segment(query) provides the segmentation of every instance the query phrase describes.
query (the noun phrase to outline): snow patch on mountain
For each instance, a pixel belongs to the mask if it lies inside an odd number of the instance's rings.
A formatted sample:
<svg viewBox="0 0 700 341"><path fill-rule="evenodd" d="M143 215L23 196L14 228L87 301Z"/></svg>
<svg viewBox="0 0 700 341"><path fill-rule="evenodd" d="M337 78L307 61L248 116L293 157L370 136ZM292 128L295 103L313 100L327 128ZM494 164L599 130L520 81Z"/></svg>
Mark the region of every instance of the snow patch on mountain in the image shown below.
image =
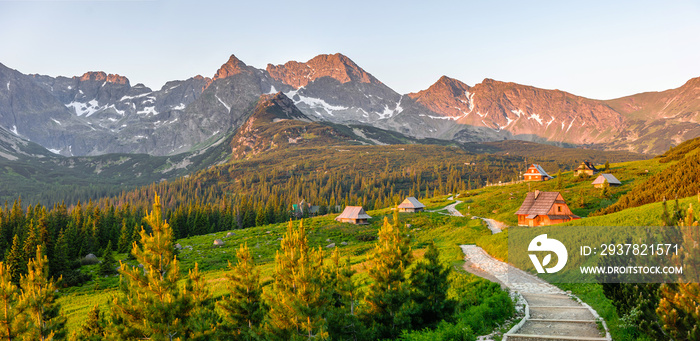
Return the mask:
<svg viewBox="0 0 700 341"><path fill-rule="evenodd" d="M321 116L321 112L317 109L323 109L328 115L333 116L333 112L336 111L346 110L349 108L347 107L335 105L332 105L326 102L322 99L318 98L309 97L298 94L298 90L293 90L286 93L285 94L287 97L293 100L295 105L304 104L312 109L316 109L315 112ZM299 98L299 100L294 100L295 96Z"/></svg>
<svg viewBox="0 0 700 341"><path fill-rule="evenodd" d="M267 94L273 94L277 93L277 91L275 87L273 86L275 85L271 85L271 89L270 90Z"/></svg>
<svg viewBox="0 0 700 341"><path fill-rule="evenodd" d="M13 125L13 128L11 130L15 135L19 136L19 135L16 125Z"/></svg>
<svg viewBox="0 0 700 341"><path fill-rule="evenodd" d="M10 91L10 81L8 81L6 85L8 91Z"/></svg>
<svg viewBox="0 0 700 341"><path fill-rule="evenodd" d="M506 116L507 124L503 127L502 128L508 127L511 123L515 121L516 120L511 119L511 118Z"/></svg>
<svg viewBox="0 0 700 341"><path fill-rule="evenodd" d="M100 107L97 100L94 99L87 102L80 102L74 101L66 105L67 108L73 108L77 116L84 116L88 117L95 113L99 111L108 108L106 107Z"/></svg>
<svg viewBox="0 0 700 341"><path fill-rule="evenodd" d="M541 125L543 124L543 120L540 116L539 114L531 114L528 118L528 120L534 119L535 120Z"/></svg>
<svg viewBox="0 0 700 341"><path fill-rule="evenodd" d="M402 99L403 95L402 95L397 102L395 107L392 109L387 105L384 106L384 111L381 113L376 113L379 117L379 119L385 119L390 118L402 112L404 110L403 109L400 104Z"/></svg>
<svg viewBox="0 0 700 341"><path fill-rule="evenodd" d="M432 119L447 120L458 120L458 117L448 116L436 116L421 114L420 114L417 116L428 117Z"/></svg>
<svg viewBox="0 0 700 341"><path fill-rule="evenodd" d="M141 94L134 96L128 96L126 95L122 97L119 101L124 101L132 99L144 97L149 95L153 92L149 92Z"/></svg>
<svg viewBox="0 0 700 341"><path fill-rule="evenodd" d="M186 106L184 103L180 103L180 104L172 108L172 110L184 110Z"/></svg>
<svg viewBox="0 0 700 341"><path fill-rule="evenodd" d="M60 154L60 150L58 149L52 149L51 148L47 149L47 150L55 154Z"/></svg>
<svg viewBox="0 0 700 341"><path fill-rule="evenodd" d="M59 125L62 125L61 122L53 118L50 119Z"/></svg>
<svg viewBox="0 0 700 341"><path fill-rule="evenodd" d="M216 99L226 108L229 113L231 109L229 105L226 104L223 100L218 97L218 95L215 95Z"/></svg>
<svg viewBox="0 0 700 341"><path fill-rule="evenodd" d="M555 117L552 117L550 121L548 122L547 122L546 127L547 129L552 122L553 124L553 122L555 119Z"/></svg>
<svg viewBox="0 0 700 341"><path fill-rule="evenodd" d="M155 106L148 106L150 107L145 107L141 110L136 113L142 115L144 114L147 115L158 115L158 113L155 109Z"/></svg>
<svg viewBox="0 0 700 341"><path fill-rule="evenodd" d="M465 95L468 99L469 114L470 113L473 111L474 105L474 101L473 99L474 93L470 93L469 91L465 91Z"/></svg>

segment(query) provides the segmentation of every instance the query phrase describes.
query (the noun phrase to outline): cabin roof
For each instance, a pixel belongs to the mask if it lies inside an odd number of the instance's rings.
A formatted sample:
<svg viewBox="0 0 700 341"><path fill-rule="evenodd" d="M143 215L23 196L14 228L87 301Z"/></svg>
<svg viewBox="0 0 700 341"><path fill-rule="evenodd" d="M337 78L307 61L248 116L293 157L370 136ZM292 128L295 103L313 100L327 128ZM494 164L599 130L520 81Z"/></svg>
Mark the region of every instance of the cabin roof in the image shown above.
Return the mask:
<svg viewBox="0 0 700 341"><path fill-rule="evenodd" d="M609 184L621 185L621 183L614 175L605 173L598 176L592 183L593 185L602 184L603 184L606 179Z"/></svg>
<svg viewBox="0 0 700 341"><path fill-rule="evenodd" d="M577 168L577 170L584 170L588 169L593 171L596 172L598 171L594 165L594 164L586 160L587 161L583 161Z"/></svg>
<svg viewBox="0 0 700 341"><path fill-rule="evenodd" d="M535 215L547 215L560 194L559 192L544 192L536 191L534 192L528 192L524 201L519 210L514 214L521 215Z"/></svg>
<svg viewBox="0 0 700 341"><path fill-rule="evenodd" d="M371 218L364 210L361 206L346 206L343 212L337 217L336 216L336 220L343 218L350 219L367 219Z"/></svg>
<svg viewBox="0 0 700 341"><path fill-rule="evenodd" d="M539 164L532 164L530 168L534 167L542 176L544 176L552 178Z"/></svg>
<svg viewBox="0 0 700 341"><path fill-rule="evenodd" d="M407 197L402 203L398 205L398 208L425 208L425 205L423 204L414 197Z"/></svg>

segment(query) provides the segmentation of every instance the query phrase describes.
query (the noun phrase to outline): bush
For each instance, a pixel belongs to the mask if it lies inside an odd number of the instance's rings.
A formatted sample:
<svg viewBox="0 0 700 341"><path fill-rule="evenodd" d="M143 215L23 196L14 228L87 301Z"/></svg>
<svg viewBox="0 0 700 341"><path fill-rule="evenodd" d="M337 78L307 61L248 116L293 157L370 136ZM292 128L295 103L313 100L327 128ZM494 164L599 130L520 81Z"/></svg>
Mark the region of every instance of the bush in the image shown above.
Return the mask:
<svg viewBox="0 0 700 341"><path fill-rule="evenodd" d="M373 241L377 239L377 235L375 234L360 234L356 236L356 238L358 241L365 242Z"/></svg>
<svg viewBox="0 0 700 341"><path fill-rule="evenodd" d="M426 329L419 331L411 331L413 332L404 331L400 337L400 340L411 341L429 341L438 340L461 341L473 341L476 339L474 334L469 326L461 322L454 324L442 321L435 330Z"/></svg>

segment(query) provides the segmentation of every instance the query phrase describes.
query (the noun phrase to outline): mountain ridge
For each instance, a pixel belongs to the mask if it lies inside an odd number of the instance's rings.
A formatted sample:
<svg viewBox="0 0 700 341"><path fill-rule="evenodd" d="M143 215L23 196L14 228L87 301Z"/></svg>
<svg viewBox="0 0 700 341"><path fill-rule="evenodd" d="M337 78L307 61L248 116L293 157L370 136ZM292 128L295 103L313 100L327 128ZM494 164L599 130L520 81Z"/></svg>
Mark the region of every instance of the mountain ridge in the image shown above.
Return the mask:
<svg viewBox="0 0 700 341"><path fill-rule="evenodd" d="M101 71L92 71L71 78L11 73L7 67L0 74L0 83L7 83L5 88L0 87L0 104L13 111L0 112L0 126L62 155L97 155L116 152L134 152L155 155L170 155L196 148L202 142L235 129L246 109L262 95L282 92L311 120L345 124L359 124L395 131L414 138L430 138L461 142L494 141L512 139L549 143L557 145L653 153L664 152L669 146L700 135L700 78L691 79L682 87L661 92L644 93L606 101L590 99L558 90L550 90L487 78L472 86L445 75L424 90L407 94L399 94L367 72L345 55L337 53L319 55L305 62L293 61L260 69L247 65L233 54L211 77L194 76L184 81L170 81L157 92L140 84L132 86L126 77ZM37 115L31 125L25 116L31 113Z"/></svg>

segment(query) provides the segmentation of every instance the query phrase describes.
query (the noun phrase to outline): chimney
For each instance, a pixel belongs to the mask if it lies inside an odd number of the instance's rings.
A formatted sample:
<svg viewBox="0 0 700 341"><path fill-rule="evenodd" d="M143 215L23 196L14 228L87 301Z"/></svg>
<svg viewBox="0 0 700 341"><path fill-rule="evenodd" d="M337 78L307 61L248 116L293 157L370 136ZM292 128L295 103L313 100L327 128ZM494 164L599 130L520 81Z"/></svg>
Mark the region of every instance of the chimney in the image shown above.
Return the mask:
<svg viewBox="0 0 700 341"><path fill-rule="evenodd" d="M534 193L534 198L537 199L540 193L540 192L539 190L535 190Z"/></svg>

